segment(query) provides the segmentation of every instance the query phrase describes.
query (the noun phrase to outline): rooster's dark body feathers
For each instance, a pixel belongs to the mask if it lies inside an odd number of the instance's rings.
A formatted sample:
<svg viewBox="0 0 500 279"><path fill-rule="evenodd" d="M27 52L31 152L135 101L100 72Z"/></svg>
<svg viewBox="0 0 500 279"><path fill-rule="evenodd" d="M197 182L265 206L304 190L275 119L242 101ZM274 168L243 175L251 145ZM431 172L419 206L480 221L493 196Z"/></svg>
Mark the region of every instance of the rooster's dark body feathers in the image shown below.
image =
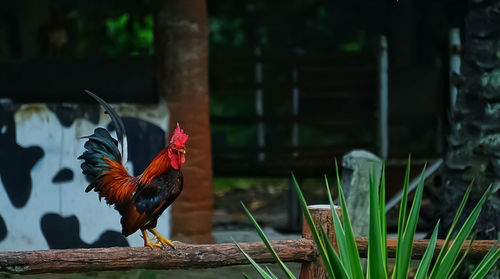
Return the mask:
<svg viewBox="0 0 500 279"><path fill-rule="evenodd" d="M183 186L183 178L180 166L184 163L185 143L188 136L177 126L169 146L160 151L143 173L138 176L131 176L124 166L126 159L126 148L127 144L124 125L112 107L94 94L87 92L102 105L111 117L115 126L120 127L117 131L118 141L113 138L105 128L96 128L93 135L85 137L88 139L84 146L87 150L78 158L85 161L81 164L82 172L89 178L90 182L85 192L93 190L99 193L99 198L104 197L107 203L115 206L121 215L122 232L126 237L141 228L145 239L145 245L152 247L159 245L150 243L145 231L149 230L156 236L162 245L166 243L172 245L169 241L165 239L154 230L158 218L173 202L181 193Z"/></svg>

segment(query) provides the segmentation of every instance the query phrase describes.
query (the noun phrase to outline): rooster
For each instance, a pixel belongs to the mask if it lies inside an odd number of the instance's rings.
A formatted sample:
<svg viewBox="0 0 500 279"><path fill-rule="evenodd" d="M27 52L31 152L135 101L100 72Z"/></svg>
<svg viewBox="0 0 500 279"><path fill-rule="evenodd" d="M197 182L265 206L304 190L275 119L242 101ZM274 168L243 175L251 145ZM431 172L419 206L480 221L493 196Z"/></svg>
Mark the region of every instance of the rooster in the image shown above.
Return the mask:
<svg viewBox="0 0 500 279"><path fill-rule="evenodd" d="M186 143L188 137L177 124L168 146L159 152L142 174L134 177L129 174L124 165L127 161L127 139L124 124L114 109L102 99L89 91L84 91L102 105L114 124L118 140L114 139L106 129L100 127L95 129L92 135L84 137L88 139L84 146L86 150L78 159L84 160L81 166L83 174L91 180L85 192L93 190L99 193L99 200L104 197L107 203L114 206L121 216L122 234L128 236L140 229L144 240L144 246L164 248L168 245L175 248L172 242L161 235L155 228L159 217L164 211L181 193L183 186L183 178L180 168L185 163ZM151 242L147 232L152 232L157 242Z"/></svg>

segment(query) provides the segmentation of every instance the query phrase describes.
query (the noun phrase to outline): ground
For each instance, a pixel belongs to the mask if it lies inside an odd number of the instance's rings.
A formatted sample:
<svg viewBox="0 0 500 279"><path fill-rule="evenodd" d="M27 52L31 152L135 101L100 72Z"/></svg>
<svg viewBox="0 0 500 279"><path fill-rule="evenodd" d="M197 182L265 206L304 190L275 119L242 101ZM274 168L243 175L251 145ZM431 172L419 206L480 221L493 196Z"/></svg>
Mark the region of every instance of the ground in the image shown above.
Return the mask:
<svg viewBox="0 0 500 279"><path fill-rule="evenodd" d="M214 230L247 228L251 228L250 222L244 212L240 202L243 202L256 218L262 226L269 226L278 231L288 233L293 232L298 233L298 231L292 231L288 228L289 188L290 178L250 178L246 179L228 178L214 180ZM323 179L305 179L300 182L301 188L308 204L325 204L329 202L326 193Z"/></svg>

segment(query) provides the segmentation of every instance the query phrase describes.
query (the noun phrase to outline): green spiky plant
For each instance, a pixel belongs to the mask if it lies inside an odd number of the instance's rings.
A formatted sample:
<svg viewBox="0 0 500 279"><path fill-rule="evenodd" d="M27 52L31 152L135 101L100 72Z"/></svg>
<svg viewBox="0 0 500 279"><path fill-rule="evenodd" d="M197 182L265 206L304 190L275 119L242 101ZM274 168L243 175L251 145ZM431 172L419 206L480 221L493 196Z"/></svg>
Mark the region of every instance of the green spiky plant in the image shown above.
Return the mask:
<svg viewBox="0 0 500 279"><path fill-rule="evenodd" d="M315 224L307 207L307 204L293 173L292 178L299 197L300 205L311 231L326 270L330 278L340 279L381 278L389 278L387 263L387 240L385 210L385 170L383 166L380 182L375 178L374 171L370 177L370 187L369 196L370 206L369 242L366 275L363 271L344 196L340 183L337 164L336 165L339 202L343 219L342 223L334 208L328 181L325 175L325 182L332 214L338 249L338 254L333 247L322 227ZM443 248L433 263L433 258L437 237L439 222L434 229L427 248L418 267L415 278L420 279L428 278L432 279L451 278L463 261L470 247L458 261L460 250L465 241L470 235L491 187L485 192L460 229L455 228L471 191L472 183L466 191L444 242ZM423 192L425 166L420 177L410 211L407 215L408 190L410 175L410 160L408 160L398 221L398 242L394 267L391 279L407 279L409 271L414 237L418 221ZM497 241L474 270L470 278L475 279L484 278L488 272L500 257L500 249ZM288 278L296 278L279 258L263 231L245 205L242 203L243 208L269 250L273 255ZM263 279L277 279L276 275L269 270L261 267L251 259L251 257L240 248L242 252ZM246 278L250 278L247 274L242 274Z"/></svg>

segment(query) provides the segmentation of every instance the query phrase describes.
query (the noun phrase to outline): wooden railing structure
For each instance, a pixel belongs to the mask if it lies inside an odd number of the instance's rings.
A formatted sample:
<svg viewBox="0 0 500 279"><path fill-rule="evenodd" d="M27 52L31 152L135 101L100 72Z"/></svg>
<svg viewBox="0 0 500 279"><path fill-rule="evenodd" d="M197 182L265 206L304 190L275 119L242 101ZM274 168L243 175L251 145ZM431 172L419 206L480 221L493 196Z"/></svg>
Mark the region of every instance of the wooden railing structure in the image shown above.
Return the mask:
<svg viewBox="0 0 500 279"><path fill-rule="evenodd" d="M133 248L124 247L80 249L24 251L20 252L0 252L0 273L15 274L73 273L104 271L113 271L133 269L188 269L213 268L232 265L249 264L246 259L234 243L196 245L174 242L176 249L150 249L149 247ZM284 262L302 262L300 278L327 278L308 227L305 224L302 238L294 240L279 240L270 242ZM254 242L239 244L257 263L272 263L276 261L262 242ZM310 206L311 213L317 224L321 223L332 241L335 234L332 223L331 212L328 206ZM488 240L481 241L477 240L469 251L469 259L481 259L495 242ZM428 244L428 240L415 240L412 258L421 259ZM366 256L368 248L368 240L364 238L356 238L357 244L361 257ZM395 257L397 239L387 239L388 257ZM439 252L443 245L443 241L438 241L435 254ZM463 253L470 244L466 242L462 248Z"/></svg>
<svg viewBox="0 0 500 279"><path fill-rule="evenodd" d="M229 49L225 51L218 49L210 58L210 94L214 108L211 113L211 128L213 132L213 149L214 175L219 176L257 176L287 177L292 169L298 175L316 177L332 171L332 158L339 157L353 149L362 147L373 152L377 152L378 87L378 70L376 56L357 53L332 54L330 51L308 50L300 55L294 50L256 46L254 50L248 49ZM245 138L236 142L234 138ZM322 136L314 136L318 133Z"/></svg>

